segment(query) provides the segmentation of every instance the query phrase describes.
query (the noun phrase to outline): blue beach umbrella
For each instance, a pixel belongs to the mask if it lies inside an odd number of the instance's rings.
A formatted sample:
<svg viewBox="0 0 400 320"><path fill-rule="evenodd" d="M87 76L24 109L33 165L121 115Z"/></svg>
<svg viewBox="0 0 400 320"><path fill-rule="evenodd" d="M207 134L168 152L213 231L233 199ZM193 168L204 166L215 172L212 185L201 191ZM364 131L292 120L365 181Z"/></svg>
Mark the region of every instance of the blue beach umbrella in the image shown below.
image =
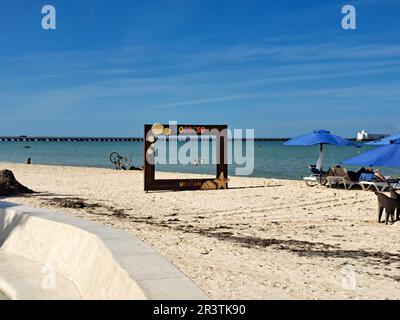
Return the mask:
<svg viewBox="0 0 400 320"><path fill-rule="evenodd" d="M386 145L364 153L350 159L343 161L344 164L359 165L369 166L371 167L375 166L392 167L400 167L400 139L392 140L391 143Z"/></svg>
<svg viewBox="0 0 400 320"><path fill-rule="evenodd" d="M393 135L377 140L370 142L364 144L369 145L387 145L391 143L391 141L395 140L400 139L400 134L393 134Z"/></svg>
<svg viewBox="0 0 400 320"><path fill-rule="evenodd" d="M357 146L356 144L346 139L336 135L330 133L328 130L319 129L314 131L311 133L302 135L298 137L292 139L286 142L285 145L290 146L305 146L320 145L320 155L316 163L316 168L320 170L322 169L322 162L324 157L323 146L324 144L328 144L342 147L347 146Z"/></svg>

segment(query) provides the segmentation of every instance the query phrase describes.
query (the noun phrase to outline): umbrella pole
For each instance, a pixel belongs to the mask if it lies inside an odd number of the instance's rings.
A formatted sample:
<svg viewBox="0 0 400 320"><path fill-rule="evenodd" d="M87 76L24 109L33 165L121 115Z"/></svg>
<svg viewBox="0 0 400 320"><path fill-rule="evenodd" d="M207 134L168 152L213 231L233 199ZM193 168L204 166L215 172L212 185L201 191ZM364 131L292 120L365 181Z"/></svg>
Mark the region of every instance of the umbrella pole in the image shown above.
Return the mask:
<svg viewBox="0 0 400 320"><path fill-rule="evenodd" d="M324 157L323 145L321 142L320 147L320 154L318 159L316 163L316 168L321 171L322 174L322 164Z"/></svg>
<svg viewBox="0 0 400 320"><path fill-rule="evenodd" d="M316 163L316 167L320 172L319 179L319 183L322 184L323 175L322 170L322 165L324 156L323 145L321 142L320 147L320 154L318 159Z"/></svg>

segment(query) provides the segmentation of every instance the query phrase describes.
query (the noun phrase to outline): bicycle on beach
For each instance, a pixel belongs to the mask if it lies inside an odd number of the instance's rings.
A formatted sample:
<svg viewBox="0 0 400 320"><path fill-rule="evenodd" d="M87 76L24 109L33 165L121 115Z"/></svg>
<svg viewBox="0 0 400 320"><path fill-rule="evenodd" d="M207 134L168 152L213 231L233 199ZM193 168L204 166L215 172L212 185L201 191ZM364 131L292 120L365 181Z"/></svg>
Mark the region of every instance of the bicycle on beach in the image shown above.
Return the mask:
<svg viewBox="0 0 400 320"><path fill-rule="evenodd" d="M119 170L123 169L124 170L132 163L132 159L130 155L126 156L121 155L117 152L112 152L110 155L110 161L115 165L115 169Z"/></svg>

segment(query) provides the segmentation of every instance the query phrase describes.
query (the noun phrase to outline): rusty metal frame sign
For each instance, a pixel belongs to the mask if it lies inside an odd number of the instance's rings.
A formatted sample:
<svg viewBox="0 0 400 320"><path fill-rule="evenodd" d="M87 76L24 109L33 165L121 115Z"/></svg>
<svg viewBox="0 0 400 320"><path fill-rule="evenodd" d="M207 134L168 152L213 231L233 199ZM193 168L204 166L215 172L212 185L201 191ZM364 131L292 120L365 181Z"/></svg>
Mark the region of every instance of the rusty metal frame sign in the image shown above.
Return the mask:
<svg viewBox="0 0 400 320"><path fill-rule="evenodd" d="M227 135L228 125L197 125L177 124L173 125L153 124L144 124L144 191L171 190L171 191L190 190L197 190L224 189L228 187L228 167L226 155L227 155ZM156 179L155 174L156 170L155 165L155 154L154 150L156 141L161 138L166 139L177 139L189 136L196 136L200 139L207 136L215 138L216 147L218 154L216 166L216 175L215 179L200 178L188 179Z"/></svg>

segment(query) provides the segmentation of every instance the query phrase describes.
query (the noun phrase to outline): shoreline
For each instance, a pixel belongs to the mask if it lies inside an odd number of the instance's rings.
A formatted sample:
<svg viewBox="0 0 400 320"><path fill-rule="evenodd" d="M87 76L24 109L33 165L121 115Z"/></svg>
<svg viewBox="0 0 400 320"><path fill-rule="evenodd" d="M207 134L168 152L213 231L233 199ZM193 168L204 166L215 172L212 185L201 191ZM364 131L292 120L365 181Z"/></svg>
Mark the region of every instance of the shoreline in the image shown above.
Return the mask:
<svg viewBox="0 0 400 320"><path fill-rule="evenodd" d="M8 197L1 200L38 207L53 209L130 232L150 245L186 274L213 299L400 299L400 280L398 276L400 257L396 241L400 222L390 225L378 224L376 220L376 197L373 192L333 189L322 187L308 188L302 181L259 178L231 177L230 189L213 191L143 192L143 173L98 168L0 163L0 169L10 168L21 183L40 193L19 197ZM357 285L354 290L343 287L344 272L347 266L352 266L356 273ZM167 177L172 173L160 172L160 176Z"/></svg>
<svg viewBox="0 0 400 320"><path fill-rule="evenodd" d="M114 168L110 167L83 166L73 165L65 165L59 164L55 165L51 164L26 164L22 162L0 162L0 167L10 165L10 166L17 165L26 166L28 169L30 166L43 167L50 167L71 168L94 169L107 170L115 172L134 172L138 174L143 174L143 170L115 170ZM188 178L192 177L192 178L196 177L205 178L215 178L215 175L209 174L197 174L179 171L165 171L157 170L156 175L160 173L162 174L171 175L171 178L176 177L172 175L178 174ZM229 175L229 178L242 179L263 179L272 180L295 181L302 181L302 179L276 178L270 177L248 176L243 176Z"/></svg>

